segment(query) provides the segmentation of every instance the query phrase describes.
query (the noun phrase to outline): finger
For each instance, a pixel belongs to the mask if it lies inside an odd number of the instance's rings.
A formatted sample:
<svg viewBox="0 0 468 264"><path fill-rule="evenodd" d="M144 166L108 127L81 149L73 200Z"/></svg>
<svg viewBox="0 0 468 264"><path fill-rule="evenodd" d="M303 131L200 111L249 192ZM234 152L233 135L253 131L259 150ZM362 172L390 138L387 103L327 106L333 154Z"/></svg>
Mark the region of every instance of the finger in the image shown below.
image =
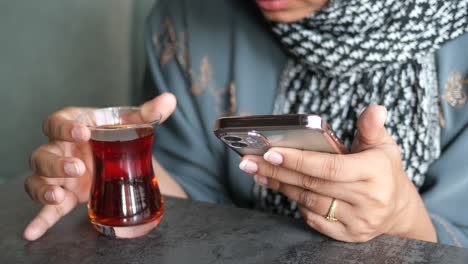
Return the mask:
<svg viewBox="0 0 468 264"><path fill-rule="evenodd" d="M57 205L45 205L38 214L29 224L25 229L23 236L28 240L31 241L35 240L39 238L61 218L68 213L77 205L78 201L76 196L72 193L68 191L65 191L65 196L63 202Z"/></svg>
<svg viewBox="0 0 468 264"><path fill-rule="evenodd" d="M73 119L80 114L85 108L77 108L69 107L54 113L47 118L42 126L44 134L51 140L62 140L71 142L82 141L87 141L91 137L91 133L85 125L78 122Z"/></svg>
<svg viewBox="0 0 468 264"><path fill-rule="evenodd" d="M387 143L392 140L390 135L386 131L384 126L386 121L387 116L387 112L385 107L377 105L371 105L361 114L358 120L357 124L358 130L355 139L353 143L352 152L358 152L367 149L380 144Z"/></svg>
<svg viewBox="0 0 468 264"><path fill-rule="evenodd" d="M305 151L288 148L272 148L264 154L263 159L273 165L275 165L314 177L335 182L353 182L367 179L367 174L363 173L370 169L365 166L361 166L362 160L358 159L354 154L346 154L348 155L323 153L310 151Z"/></svg>
<svg viewBox="0 0 468 264"><path fill-rule="evenodd" d="M355 201L352 189L350 188L352 183L334 182L311 176L279 166L273 165L265 161L261 157L253 156L248 156L240 163L245 163L241 167L257 166L255 173L257 177L255 180L260 180L260 183L269 188L275 190L282 184L288 184L321 194L337 198L348 201L352 203ZM281 184L272 184L272 179L280 183ZM260 178L261 175L267 177L266 179ZM249 164L251 162L255 163L255 165Z"/></svg>
<svg viewBox="0 0 468 264"><path fill-rule="evenodd" d="M161 118L160 123L163 123L174 111L176 107L176 99L174 95L170 93L164 93L156 97L150 101L147 102L142 105L140 113L143 122L149 122Z"/></svg>
<svg viewBox="0 0 468 264"><path fill-rule="evenodd" d="M317 214L321 215L322 217L326 216L330 207L332 203L333 198L331 197L319 194L290 185L282 184L279 189L279 191L292 200L305 207ZM348 223L354 219L354 211L352 205L346 202L341 200L337 200L337 207L335 211L335 218L340 219L338 220L345 224Z"/></svg>
<svg viewBox="0 0 468 264"><path fill-rule="evenodd" d="M257 184L268 188L276 191L278 190L282 183L274 179L268 178L264 176L258 175L254 175L254 180Z"/></svg>
<svg viewBox="0 0 468 264"><path fill-rule="evenodd" d="M300 150L288 148L273 148L264 154L263 159L274 165L276 165L321 179L337 182L352 182L366 179L364 176L356 166L356 161L352 154L348 155L324 153L318 152Z"/></svg>
<svg viewBox="0 0 468 264"><path fill-rule="evenodd" d="M32 171L39 175L47 177L55 177L59 178L68 177L75 177L80 176L84 174L86 169L85 164L80 159L72 157L64 157L52 152L50 146L44 146L39 148L32 154L30 162L30 166Z"/></svg>
<svg viewBox="0 0 468 264"><path fill-rule="evenodd" d="M303 217L308 225L319 232L334 239L339 241L354 242L352 238L344 224L339 221L337 222L331 222L325 219L325 217L310 210L303 206L299 206L299 209Z"/></svg>
<svg viewBox="0 0 468 264"><path fill-rule="evenodd" d="M62 203L65 197L65 190L61 187L57 185L53 185L49 183L43 178L37 175L29 176L25 181L25 190L28 194L32 200L44 204L48 204L52 205Z"/></svg>
<svg viewBox="0 0 468 264"><path fill-rule="evenodd" d="M46 119L43 125L43 131L46 136L51 140L60 140L72 142L82 141L86 141L90 139L91 134L90 130L83 124L79 122L74 120L77 115L87 109L81 108L66 108L53 114Z"/></svg>

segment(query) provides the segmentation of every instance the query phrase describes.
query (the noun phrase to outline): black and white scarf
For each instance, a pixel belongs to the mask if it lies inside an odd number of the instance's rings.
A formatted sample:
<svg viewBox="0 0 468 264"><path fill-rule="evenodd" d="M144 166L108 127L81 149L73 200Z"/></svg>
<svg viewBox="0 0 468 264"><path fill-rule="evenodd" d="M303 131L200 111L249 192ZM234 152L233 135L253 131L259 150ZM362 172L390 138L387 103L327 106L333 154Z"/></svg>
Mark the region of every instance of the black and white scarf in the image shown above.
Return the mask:
<svg viewBox="0 0 468 264"><path fill-rule="evenodd" d="M274 108L274 114L295 113L316 113L328 119L337 134L349 148L352 143L359 115L370 104L384 105L388 112L386 128L400 146L403 164L407 175L418 189L423 185L426 172L429 166L440 154L438 114L438 88L435 67L434 52L445 42L468 32L468 0L335 0L326 7L298 22L290 23L272 23L272 30L291 56L284 70ZM280 194L257 185L254 190L257 200L257 207L262 210L299 217L296 204Z"/></svg>

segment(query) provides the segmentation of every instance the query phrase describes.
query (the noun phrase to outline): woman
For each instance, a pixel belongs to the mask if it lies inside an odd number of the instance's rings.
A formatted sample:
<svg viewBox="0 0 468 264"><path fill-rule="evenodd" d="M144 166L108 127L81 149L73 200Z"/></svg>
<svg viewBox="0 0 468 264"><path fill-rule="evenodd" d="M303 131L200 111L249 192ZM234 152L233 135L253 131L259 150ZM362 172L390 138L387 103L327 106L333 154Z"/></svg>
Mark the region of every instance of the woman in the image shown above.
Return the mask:
<svg viewBox="0 0 468 264"><path fill-rule="evenodd" d="M465 33L468 29L466 1L385 1L259 0L255 2L264 16L259 15L251 2L206 0L200 3L193 1L158 1L149 19L148 56L148 70L142 97L149 99L154 95L170 91L176 96L179 106L170 119L159 129L154 154L156 158L155 165L162 189L167 194L212 202L227 203L294 216L301 215L308 225L326 235L339 240L353 242L365 241L384 233L425 240L462 245L468 239L459 223L466 223L468 215L459 212L455 215L446 205L440 206L440 201L466 201L468 197L462 193L447 200L447 192L455 190L446 185L434 184L430 176L437 176L440 182L456 174L453 186L463 186L463 169L452 169L441 174L428 173L428 167L439 158L442 167L453 166L457 157L440 156L441 149L450 155L467 151L455 148L466 142L466 111L445 113L447 129L440 137L438 89L434 53L440 45ZM79 202L87 201L91 174L87 144L90 135L87 129L71 121L82 109L64 109L51 116L43 127L52 142L33 152L31 163L34 174L25 183L30 196L46 205L25 231L25 238L35 240ZM218 141L211 132L214 121L219 116L237 114L272 114L315 112L327 118L338 134L352 150L351 155L336 155L286 149L271 149L264 157L246 156L241 160ZM150 118L157 109L167 118L175 107L175 99L170 95L164 94L143 105L142 116ZM462 118L462 127L450 126L451 118ZM418 189L429 194L429 201L424 204ZM426 206L449 218L429 214ZM80 155L66 157L74 148ZM239 167L254 177L247 177L239 171ZM453 104L461 102L447 96Z"/></svg>

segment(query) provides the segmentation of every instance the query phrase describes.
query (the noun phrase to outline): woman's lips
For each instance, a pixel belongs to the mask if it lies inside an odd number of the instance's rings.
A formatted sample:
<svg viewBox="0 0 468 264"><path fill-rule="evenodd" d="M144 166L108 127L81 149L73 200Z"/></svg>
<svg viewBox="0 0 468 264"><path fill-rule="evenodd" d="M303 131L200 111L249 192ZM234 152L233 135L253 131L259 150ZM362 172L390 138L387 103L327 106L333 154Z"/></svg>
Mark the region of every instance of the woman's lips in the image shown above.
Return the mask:
<svg viewBox="0 0 468 264"><path fill-rule="evenodd" d="M255 1L260 8L267 11L279 11L285 9L288 5L288 1L290 0L255 0Z"/></svg>

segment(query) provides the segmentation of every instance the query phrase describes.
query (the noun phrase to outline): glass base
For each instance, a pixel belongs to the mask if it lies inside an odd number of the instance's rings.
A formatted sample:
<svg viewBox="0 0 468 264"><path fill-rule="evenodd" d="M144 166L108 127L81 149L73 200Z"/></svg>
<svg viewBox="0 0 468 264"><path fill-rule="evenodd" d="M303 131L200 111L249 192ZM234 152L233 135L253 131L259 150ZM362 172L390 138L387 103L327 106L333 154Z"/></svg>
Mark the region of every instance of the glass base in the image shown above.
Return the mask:
<svg viewBox="0 0 468 264"><path fill-rule="evenodd" d="M103 225L96 222L92 221L91 222L93 226L98 232L107 237L111 238L124 239L128 239L135 238L143 236L147 234L159 224L162 219L162 214L161 216L150 222L144 224L131 226L113 226Z"/></svg>

